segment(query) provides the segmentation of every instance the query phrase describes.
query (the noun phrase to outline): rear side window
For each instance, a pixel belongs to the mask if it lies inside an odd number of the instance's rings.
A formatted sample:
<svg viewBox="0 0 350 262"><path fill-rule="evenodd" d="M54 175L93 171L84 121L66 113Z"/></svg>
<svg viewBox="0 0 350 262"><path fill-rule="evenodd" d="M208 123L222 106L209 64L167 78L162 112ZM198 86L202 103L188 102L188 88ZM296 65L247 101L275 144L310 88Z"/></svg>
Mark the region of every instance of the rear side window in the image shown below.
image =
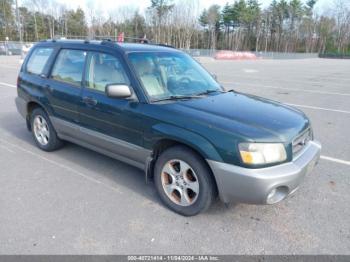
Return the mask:
<svg viewBox="0 0 350 262"><path fill-rule="evenodd" d="M27 63L26 70L27 72L38 75L43 73L44 68L49 58L53 51L53 48L36 48L31 55Z"/></svg>
<svg viewBox="0 0 350 262"><path fill-rule="evenodd" d="M51 78L52 78L58 81L64 82L78 86L80 86L82 81L84 66L86 55L86 51L76 50L72 50L64 49L60 51L60 52L56 60L54 67L52 71Z"/></svg>

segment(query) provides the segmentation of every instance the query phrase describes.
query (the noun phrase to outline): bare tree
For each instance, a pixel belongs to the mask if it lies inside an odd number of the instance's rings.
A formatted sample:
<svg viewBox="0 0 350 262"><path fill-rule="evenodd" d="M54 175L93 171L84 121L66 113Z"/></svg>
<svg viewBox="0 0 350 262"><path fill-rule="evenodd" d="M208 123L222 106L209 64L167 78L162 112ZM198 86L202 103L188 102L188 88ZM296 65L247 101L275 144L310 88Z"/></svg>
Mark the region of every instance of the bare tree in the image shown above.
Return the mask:
<svg viewBox="0 0 350 262"><path fill-rule="evenodd" d="M191 45L191 40L194 33L196 29L197 22L196 13L198 13L198 9L199 4L197 0L190 0L188 1L182 0L175 5L170 18L170 22L173 34L172 33L168 34L173 37L173 43L177 46L181 48L189 49Z"/></svg>

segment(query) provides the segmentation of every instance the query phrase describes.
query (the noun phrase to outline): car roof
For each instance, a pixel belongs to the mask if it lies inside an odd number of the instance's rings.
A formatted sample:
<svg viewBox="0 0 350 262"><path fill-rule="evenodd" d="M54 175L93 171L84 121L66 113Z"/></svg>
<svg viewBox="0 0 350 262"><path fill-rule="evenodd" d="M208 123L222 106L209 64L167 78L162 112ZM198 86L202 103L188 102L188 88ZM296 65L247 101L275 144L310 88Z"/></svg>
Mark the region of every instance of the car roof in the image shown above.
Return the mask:
<svg viewBox="0 0 350 262"><path fill-rule="evenodd" d="M170 46L160 44L146 43L145 44L141 43L119 43L114 41L106 40L99 41L97 40L45 40L38 43L38 45L44 45L47 43L53 44L58 43L56 44L66 45L77 46L82 47L88 45L101 46L102 49L105 46L112 48L115 48L125 53L136 52L180 52L180 51Z"/></svg>
<svg viewBox="0 0 350 262"><path fill-rule="evenodd" d="M119 43L117 44L127 52L149 51L167 51L171 52L178 51L178 50L172 47L163 45L155 44L150 44L132 43Z"/></svg>

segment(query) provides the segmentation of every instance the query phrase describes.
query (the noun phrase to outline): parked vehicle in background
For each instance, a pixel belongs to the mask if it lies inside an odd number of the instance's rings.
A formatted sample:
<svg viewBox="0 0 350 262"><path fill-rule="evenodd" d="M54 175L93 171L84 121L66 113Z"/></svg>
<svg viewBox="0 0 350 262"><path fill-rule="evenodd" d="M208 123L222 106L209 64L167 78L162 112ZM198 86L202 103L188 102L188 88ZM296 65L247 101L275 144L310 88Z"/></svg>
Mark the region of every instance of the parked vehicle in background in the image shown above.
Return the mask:
<svg viewBox="0 0 350 262"><path fill-rule="evenodd" d="M10 55L21 55L22 53L22 44L13 42L9 42L7 43L8 53Z"/></svg>
<svg viewBox="0 0 350 262"><path fill-rule="evenodd" d="M22 53L25 57L27 55L30 50L33 46L35 44L29 43L24 43L26 44L23 44L22 49Z"/></svg>
<svg viewBox="0 0 350 262"><path fill-rule="evenodd" d="M22 53L22 44L18 42L14 42L6 41L0 43L0 54L3 55L21 55Z"/></svg>
<svg viewBox="0 0 350 262"><path fill-rule="evenodd" d="M6 46L4 42L0 42L0 55L6 55L7 54L6 50L7 50Z"/></svg>
<svg viewBox="0 0 350 262"><path fill-rule="evenodd" d="M43 41L33 47L23 64L18 77L16 105L19 112L24 118L37 146L44 151L52 151L61 147L67 140L128 163L145 171L147 177L153 177L156 188L163 203L177 213L188 216L194 215L207 209L218 195L223 202L233 201L257 204L272 204L277 203L296 191L305 175L309 174L320 157L321 145L313 139L313 133L309 119L300 110L270 100L233 91L224 91L210 74L188 55L176 49L152 44L119 44L109 41L54 41Z"/></svg>

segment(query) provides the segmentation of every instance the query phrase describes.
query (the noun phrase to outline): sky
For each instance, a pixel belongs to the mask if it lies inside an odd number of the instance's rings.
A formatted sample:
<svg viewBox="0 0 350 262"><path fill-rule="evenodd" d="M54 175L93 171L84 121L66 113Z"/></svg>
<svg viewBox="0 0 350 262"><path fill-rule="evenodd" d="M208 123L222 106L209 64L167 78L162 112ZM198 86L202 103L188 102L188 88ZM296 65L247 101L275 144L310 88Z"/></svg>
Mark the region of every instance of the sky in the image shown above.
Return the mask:
<svg viewBox="0 0 350 262"><path fill-rule="evenodd" d="M75 9L80 6L85 10L88 5L93 6L98 9L103 13L107 13L111 10L114 10L124 6L130 6L134 9L138 9L142 13L146 8L150 6L150 0L72 0L55 0L58 2L63 3L69 8ZM217 4L223 7L227 2L232 3L236 0L197 0L199 4L199 9L201 10L208 7L213 4ZM332 5L333 0L319 0L315 8L322 10L327 8L325 7ZM259 0L263 8L268 6L273 0ZM173 2L177 2L179 0L173 0ZM306 0L301 0L302 2L306 2ZM185 2L187 0L181 0ZM349 2L350 0L344 0Z"/></svg>

